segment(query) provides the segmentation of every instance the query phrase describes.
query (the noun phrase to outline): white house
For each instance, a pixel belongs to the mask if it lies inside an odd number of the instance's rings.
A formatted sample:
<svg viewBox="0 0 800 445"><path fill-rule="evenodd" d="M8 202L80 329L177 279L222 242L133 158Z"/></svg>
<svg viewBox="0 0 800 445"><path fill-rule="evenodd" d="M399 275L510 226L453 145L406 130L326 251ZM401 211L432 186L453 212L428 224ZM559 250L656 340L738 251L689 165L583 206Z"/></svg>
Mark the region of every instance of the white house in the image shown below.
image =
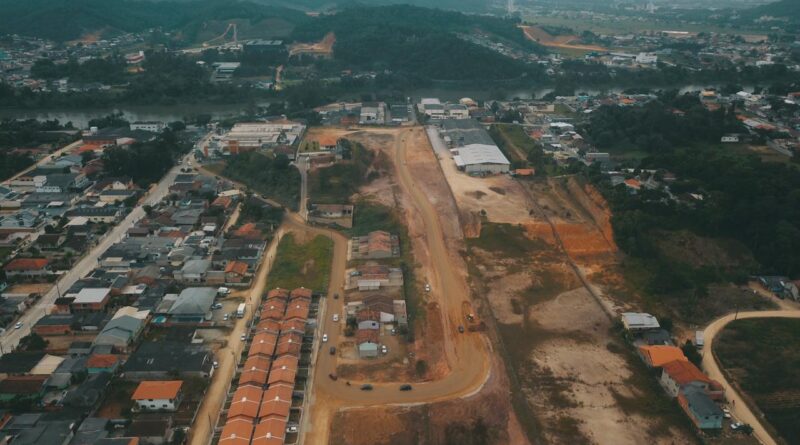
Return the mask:
<svg viewBox="0 0 800 445"><path fill-rule="evenodd" d="M176 411L180 404L182 397L182 385L183 381L178 380L172 381L142 381L132 395L132 399L136 404L134 409L140 411Z"/></svg>
<svg viewBox="0 0 800 445"><path fill-rule="evenodd" d="M156 121L137 121L130 124L130 130L133 131L137 130L158 133L162 132L166 126L165 126L164 122Z"/></svg>

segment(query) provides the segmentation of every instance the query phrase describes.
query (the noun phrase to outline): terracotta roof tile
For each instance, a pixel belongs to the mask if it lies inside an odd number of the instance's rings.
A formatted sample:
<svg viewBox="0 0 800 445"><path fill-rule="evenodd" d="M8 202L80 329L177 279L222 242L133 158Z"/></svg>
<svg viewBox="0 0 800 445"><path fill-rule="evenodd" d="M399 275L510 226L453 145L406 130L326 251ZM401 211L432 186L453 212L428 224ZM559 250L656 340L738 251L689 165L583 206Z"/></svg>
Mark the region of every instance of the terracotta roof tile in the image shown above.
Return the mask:
<svg viewBox="0 0 800 445"><path fill-rule="evenodd" d="M132 400L163 399L175 399L179 393L183 383L181 380L175 380L173 381L142 381L132 395Z"/></svg>

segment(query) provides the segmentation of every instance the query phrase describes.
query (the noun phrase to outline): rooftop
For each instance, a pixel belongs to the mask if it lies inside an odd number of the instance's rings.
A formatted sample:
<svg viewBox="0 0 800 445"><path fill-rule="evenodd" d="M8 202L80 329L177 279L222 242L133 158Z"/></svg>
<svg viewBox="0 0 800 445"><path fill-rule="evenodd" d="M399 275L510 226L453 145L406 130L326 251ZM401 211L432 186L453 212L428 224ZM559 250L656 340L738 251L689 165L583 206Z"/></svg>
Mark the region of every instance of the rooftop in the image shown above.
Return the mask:
<svg viewBox="0 0 800 445"><path fill-rule="evenodd" d="M175 380L171 381L142 381L131 396L132 400L163 399L173 399L177 397L180 392L183 382L180 380Z"/></svg>

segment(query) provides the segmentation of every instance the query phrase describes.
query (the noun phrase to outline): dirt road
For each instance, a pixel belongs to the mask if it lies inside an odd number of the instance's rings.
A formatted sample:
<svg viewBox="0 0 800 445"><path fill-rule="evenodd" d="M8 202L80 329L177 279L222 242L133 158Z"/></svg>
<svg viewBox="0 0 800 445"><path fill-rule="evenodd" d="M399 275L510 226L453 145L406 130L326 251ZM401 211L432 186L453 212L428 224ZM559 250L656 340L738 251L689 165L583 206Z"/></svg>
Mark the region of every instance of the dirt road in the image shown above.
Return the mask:
<svg viewBox="0 0 800 445"><path fill-rule="evenodd" d="M733 416L737 421L750 424L753 428L753 434L760 442L766 445L777 445L777 441L771 436L764 426L760 417L755 415L741 396L726 379L713 352L713 342L715 338L725 327L729 323L735 319L768 318L800 318L800 310L778 310L776 311L760 311L740 312L736 314L729 314L714 321L707 326L704 332L705 346L705 351L702 364L704 369L709 377L718 381L724 386L726 397L730 402L730 408Z"/></svg>
<svg viewBox="0 0 800 445"><path fill-rule="evenodd" d="M411 197L414 211L422 218L426 232L424 236L433 270L428 279L433 289L431 295L442 307L445 333L445 351L451 372L439 380L415 384L413 391L399 392L400 382L370 382L374 389L370 391L360 391L359 387L363 382L352 382L350 387L342 381L332 381L327 375L336 371L336 358L326 353L318 354L312 392L311 412L305 418L303 443L325 445L329 443L330 421L336 410L377 405L388 406L417 405L467 396L478 392L489 377L491 365L490 358L491 348L483 334L459 334L457 328L461 318L461 302L469 300L469 291L466 282L454 267L436 207L430 202L426 193L417 183L406 163L407 138L414 129L384 130L395 134L394 163L399 184L405 194ZM305 230L331 236L336 244L329 297L335 292L341 292L346 261L346 239L339 233L324 229L306 227ZM336 345L344 325L331 321L331 313L343 313L343 299L328 298L327 309L321 320L323 331L329 335L329 345ZM293 230L298 229L299 218L293 217Z"/></svg>
<svg viewBox="0 0 800 445"><path fill-rule="evenodd" d="M219 365L215 372L210 385L200 406L195 421L190 431L188 442L193 445L207 445L214 433L214 427L217 423L228 393L243 347L241 336L250 324L261 297L264 293L267 283L267 277L275 259L277 247L281 238L288 232L283 225L276 232L273 240L264 254L264 259L256 275L256 281L250 289L245 300L246 306L245 317L238 320L227 338L227 346L218 351L217 358Z"/></svg>

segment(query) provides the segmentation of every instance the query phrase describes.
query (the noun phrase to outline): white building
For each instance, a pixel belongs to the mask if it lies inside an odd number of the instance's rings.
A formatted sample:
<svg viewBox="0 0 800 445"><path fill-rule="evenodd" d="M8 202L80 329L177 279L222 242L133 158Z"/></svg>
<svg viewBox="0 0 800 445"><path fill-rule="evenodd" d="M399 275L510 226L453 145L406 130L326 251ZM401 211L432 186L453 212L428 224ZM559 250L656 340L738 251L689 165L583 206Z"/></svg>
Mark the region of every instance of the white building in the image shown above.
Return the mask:
<svg viewBox="0 0 800 445"><path fill-rule="evenodd" d="M385 124L386 118L386 105L382 102L366 102L361 105L359 124L365 124L381 125Z"/></svg>
<svg viewBox="0 0 800 445"><path fill-rule="evenodd" d="M221 139L221 145L226 148L229 153L236 154L243 152L272 147L283 144L288 145L292 145L301 137L305 130L305 125L292 121L281 119L282 120L257 122L238 123Z"/></svg>
<svg viewBox="0 0 800 445"><path fill-rule="evenodd" d="M135 409L139 411L176 411L180 404L182 397L182 385L183 381L178 380L172 381L142 381L132 395L132 400L136 403Z"/></svg>
<svg viewBox="0 0 800 445"><path fill-rule="evenodd" d="M157 121L137 121L130 124L130 130L134 131L138 130L151 132L158 133L162 132L166 126L163 122Z"/></svg>
<svg viewBox="0 0 800 445"><path fill-rule="evenodd" d="M510 168L510 163L497 146L484 144L469 144L454 150L454 160L458 168L470 174L477 173L507 173Z"/></svg>
<svg viewBox="0 0 800 445"><path fill-rule="evenodd" d="M639 64L656 64L658 60L657 55L651 53L647 53L641 52L635 57L635 62Z"/></svg>

